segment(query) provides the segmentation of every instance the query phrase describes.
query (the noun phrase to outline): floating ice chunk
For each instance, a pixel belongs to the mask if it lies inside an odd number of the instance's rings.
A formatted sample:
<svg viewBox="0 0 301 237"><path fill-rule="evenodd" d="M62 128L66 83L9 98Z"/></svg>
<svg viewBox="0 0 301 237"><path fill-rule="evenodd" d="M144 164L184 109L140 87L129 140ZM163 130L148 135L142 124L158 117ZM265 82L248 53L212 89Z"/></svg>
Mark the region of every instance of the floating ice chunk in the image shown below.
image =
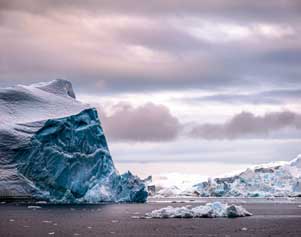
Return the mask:
<svg viewBox="0 0 301 237"><path fill-rule="evenodd" d="M232 218L249 216L253 215L241 206L224 204L219 202L214 202L212 203L208 203L205 205L192 208L186 207L175 207L169 206L164 208L158 209L146 214L146 218L201 218L205 217L210 218L223 217L227 217Z"/></svg>
<svg viewBox="0 0 301 237"><path fill-rule="evenodd" d="M47 223L52 223L52 221L48 220L44 220L41 222L45 223L49 224Z"/></svg>
<svg viewBox="0 0 301 237"><path fill-rule="evenodd" d="M32 209L40 209L42 207L38 206L27 206L27 208Z"/></svg>
<svg viewBox="0 0 301 237"><path fill-rule="evenodd" d="M45 201L37 201L36 204L47 204L47 202Z"/></svg>

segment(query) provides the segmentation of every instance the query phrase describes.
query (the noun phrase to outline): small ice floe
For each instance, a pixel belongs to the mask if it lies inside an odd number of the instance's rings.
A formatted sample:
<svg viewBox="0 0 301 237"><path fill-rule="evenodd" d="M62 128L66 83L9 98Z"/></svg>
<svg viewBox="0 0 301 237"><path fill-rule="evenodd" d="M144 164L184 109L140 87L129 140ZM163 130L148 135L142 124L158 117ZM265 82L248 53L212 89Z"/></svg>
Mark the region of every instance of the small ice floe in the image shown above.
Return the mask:
<svg viewBox="0 0 301 237"><path fill-rule="evenodd" d="M43 208L41 206L37 206L31 205L32 206L27 206L27 208L32 209L38 209Z"/></svg>
<svg viewBox="0 0 301 237"><path fill-rule="evenodd" d="M0 204L7 204L5 203L7 202L4 201L0 202Z"/></svg>
<svg viewBox="0 0 301 237"><path fill-rule="evenodd" d="M36 204L47 204L47 202L45 201L37 201Z"/></svg>
<svg viewBox="0 0 301 237"><path fill-rule="evenodd" d="M48 220L44 220L41 222L45 223L49 224L47 223L52 223L52 221Z"/></svg>
<svg viewBox="0 0 301 237"><path fill-rule="evenodd" d="M227 217L232 218L249 216L253 215L241 206L224 204L219 202L214 202L212 203L208 203L205 205L197 206L193 208L184 207L175 207L169 206L164 208L158 209L146 214L146 218L202 218L206 218Z"/></svg>
<svg viewBox="0 0 301 237"><path fill-rule="evenodd" d="M15 222L15 220L13 219L9 219L9 222Z"/></svg>
<svg viewBox="0 0 301 237"><path fill-rule="evenodd" d="M55 235L55 232L49 232L48 235Z"/></svg>
<svg viewBox="0 0 301 237"><path fill-rule="evenodd" d="M275 199L275 197L271 196L272 197L267 197L266 200L269 200L274 201Z"/></svg>
<svg viewBox="0 0 301 237"><path fill-rule="evenodd" d="M120 221L116 220L112 220L112 223L118 223Z"/></svg>
<svg viewBox="0 0 301 237"><path fill-rule="evenodd" d="M294 197L287 197L287 200L290 201L295 201L297 199Z"/></svg>
<svg viewBox="0 0 301 237"><path fill-rule="evenodd" d="M141 217L134 215L136 216L131 216L132 219L139 219Z"/></svg>
<svg viewBox="0 0 301 237"><path fill-rule="evenodd" d="M245 227L241 228L242 231L246 231L249 230Z"/></svg>

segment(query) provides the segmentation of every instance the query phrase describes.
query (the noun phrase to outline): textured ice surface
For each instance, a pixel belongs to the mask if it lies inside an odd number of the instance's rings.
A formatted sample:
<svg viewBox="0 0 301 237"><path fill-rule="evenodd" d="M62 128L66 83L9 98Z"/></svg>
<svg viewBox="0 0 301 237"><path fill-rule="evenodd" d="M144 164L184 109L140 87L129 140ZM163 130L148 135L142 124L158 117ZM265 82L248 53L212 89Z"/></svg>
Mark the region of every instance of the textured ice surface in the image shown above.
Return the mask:
<svg viewBox="0 0 301 237"><path fill-rule="evenodd" d="M114 166L103 131L96 110L75 100L75 96L70 82L62 80L56 80L49 83L41 83L28 86L19 86L0 90L0 110L1 114L0 145L0 195L8 197L30 196L56 202L72 203L77 202L98 202L102 201L125 202L142 202L146 200L147 196L144 183L137 177L128 172L120 176Z"/></svg>
<svg viewBox="0 0 301 237"><path fill-rule="evenodd" d="M219 202L214 202L212 203L208 203L205 205L198 206L193 208L185 207L186 206L180 207L174 207L170 206L163 208L155 210L149 213L146 213L146 217L153 218L206 218L227 217L232 218L249 216L253 215L241 206L224 204Z"/></svg>
<svg viewBox="0 0 301 237"><path fill-rule="evenodd" d="M191 183L185 181L185 175L170 176L166 183L162 187L162 182L154 182L151 184L156 186L156 192L153 196L157 198L168 197L202 196L203 197L278 197L301 196L301 154L297 158L289 162L275 162L268 164L263 164L249 168L242 172L232 175L214 178L207 178L207 180L200 177L200 181L196 182L194 178ZM171 182L173 177L176 182Z"/></svg>
<svg viewBox="0 0 301 237"><path fill-rule="evenodd" d="M199 194L201 196L230 197L234 196L239 197L276 197L299 196L301 195L301 154L298 157L290 162L272 163L272 164L257 166L253 168L250 168L236 175L227 177L211 179L207 181L195 185L194 188Z"/></svg>

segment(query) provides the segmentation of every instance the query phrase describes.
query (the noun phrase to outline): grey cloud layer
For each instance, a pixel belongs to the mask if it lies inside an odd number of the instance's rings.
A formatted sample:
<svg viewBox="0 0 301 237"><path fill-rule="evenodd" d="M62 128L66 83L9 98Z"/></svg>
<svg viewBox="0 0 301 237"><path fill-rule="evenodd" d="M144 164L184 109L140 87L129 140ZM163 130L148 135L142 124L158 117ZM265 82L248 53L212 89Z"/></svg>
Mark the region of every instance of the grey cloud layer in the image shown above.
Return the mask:
<svg viewBox="0 0 301 237"><path fill-rule="evenodd" d="M135 108L129 104L121 104L123 103L115 105L115 109L113 114L109 115L105 113L100 109L101 116L104 128L106 132L109 139L120 141L135 141L139 142L152 141L168 141L176 139L181 129L181 125L176 117L172 116L170 112L165 106L149 103L139 107Z"/></svg>
<svg viewBox="0 0 301 237"><path fill-rule="evenodd" d="M71 80L82 92L97 93L135 92L159 90L183 90L187 89L220 90L231 88L240 88L244 91L251 87L261 86L295 88L300 86L301 69L299 53L301 49L300 28L300 1L166 1L122 1L122 3L113 1L41 1L29 0L19 1L1 1L0 26L0 61L1 85L47 80L59 77ZM224 35L218 35L215 31L228 29L234 24L231 34L238 38L223 41ZM271 24L262 29L256 29L257 24ZM203 28L209 20L211 26ZM248 34L243 38L239 38L241 34ZM213 40L206 39L212 34Z"/></svg>
<svg viewBox="0 0 301 237"><path fill-rule="evenodd" d="M288 111L269 113L262 116L257 116L249 112L242 112L233 116L230 120L220 124L203 123L193 124L183 124L172 114L166 106L149 103L136 107L126 103L119 103L114 106L114 110L110 113L106 113L103 109L99 108L103 125L109 139L113 141L136 142L151 142L172 141L176 140L180 137L187 137L196 139L213 140L233 139L276 138L281 139L281 133L286 129L291 129L282 139L292 138L300 138L301 126L301 114ZM280 131L280 137L274 134Z"/></svg>
<svg viewBox="0 0 301 237"><path fill-rule="evenodd" d="M165 14L189 14L200 15L221 16L245 18L255 18L253 17L268 19L282 19L285 17L292 17L299 14L301 7L300 1L296 0L279 0L251 1L223 0L217 0L203 1L191 0L183 1L179 0L169 1L164 1L158 0L148 1L126 0L117 2L108 0L89 0L85 1L77 0L67 0L63 1L57 0L45 0L41 1L37 0L25 0L21 1L15 0L2 0L0 3L0 9L7 10L16 10L27 11L35 13L39 13L54 10L79 10L91 12L101 12L129 14L154 14L158 15Z"/></svg>
<svg viewBox="0 0 301 237"><path fill-rule="evenodd" d="M232 104L272 104L274 105L293 102L296 103L298 102L301 103L301 89L280 89L276 90L272 90L255 93L235 94L237 93L220 94L216 94L208 96L201 96L188 99L181 99L190 103L196 103L200 104L200 102L212 102Z"/></svg>
<svg viewBox="0 0 301 237"><path fill-rule="evenodd" d="M301 130L301 115L299 114L287 111L282 112L267 113L263 116L255 116L254 114L247 112L243 112L234 116L231 120L228 121L223 124L201 124L194 127L190 131L189 135L193 137L205 139L230 139L262 137L267 137L271 133L282 129L289 128Z"/></svg>

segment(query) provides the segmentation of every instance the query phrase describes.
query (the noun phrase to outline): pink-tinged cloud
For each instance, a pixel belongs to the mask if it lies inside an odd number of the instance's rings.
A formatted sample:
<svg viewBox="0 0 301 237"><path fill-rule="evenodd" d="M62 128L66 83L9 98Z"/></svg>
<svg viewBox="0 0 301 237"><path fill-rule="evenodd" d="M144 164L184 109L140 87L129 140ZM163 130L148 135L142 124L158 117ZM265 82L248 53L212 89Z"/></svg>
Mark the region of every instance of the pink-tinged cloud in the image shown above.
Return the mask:
<svg viewBox="0 0 301 237"><path fill-rule="evenodd" d="M209 139L227 139L250 138L250 137L261 138L268 137L268 135L276 131L287 128L298 130L301 130L301 114L296 113L288 111L280 112L267 113L262 116L257 116L249 112L243 112L234 116L228 121L224 123L220 124L209 124L211 123L204 124L200 123L200 124L193 127L189 132L189 136L196 138Z"/></svg>
<svg viewBox="0 0 301 237"><path fill-rule="evenodd" d="M101 119L108 139L120 141L135 141L139 142L154 141L168 141L176 139L181 129L181 126L177 118L172 115L167 107L150 103L134 108L132 105L120 103L116 105L113 113L109 115L101 111Z"/></svg>
<svg viewBox="0 0 301 237"><path fill-rule="evenodd" d="M189 124L181 123L178 118L172 115L166 106L149 103L136 107L128 103L119 103L114 106L114 110L109 113L98 107L103 125L105 131L109 140L113 141L134 142L151 142L174 141L181 137L188 137L193 139L216 140L248 139L259 138L271 139L276 138L289 139L287 138L300 139L301 123L301 114L289 111L267 113L261 116L257 116L250 112L242 112L233 116L230 120L218 124L210 123L201 123Z"/></svg>
<svg viewBox="0 0 301 237"><path fill-rule="evenodd" d="M301 49L300 30L300 1L237 1L231 0L195 1L134 1L126 0L121 2L92 0L88 1L24 0L2 0L0 4L0 85L11 85L19 83L49 80L56 78L70 79L81 91L88 93L106 93L135 92L161 90L188 90L192 89L209 90L234 89L241 88L245 90L258 86L289 88L300 87L300 53Z"/></svg>

